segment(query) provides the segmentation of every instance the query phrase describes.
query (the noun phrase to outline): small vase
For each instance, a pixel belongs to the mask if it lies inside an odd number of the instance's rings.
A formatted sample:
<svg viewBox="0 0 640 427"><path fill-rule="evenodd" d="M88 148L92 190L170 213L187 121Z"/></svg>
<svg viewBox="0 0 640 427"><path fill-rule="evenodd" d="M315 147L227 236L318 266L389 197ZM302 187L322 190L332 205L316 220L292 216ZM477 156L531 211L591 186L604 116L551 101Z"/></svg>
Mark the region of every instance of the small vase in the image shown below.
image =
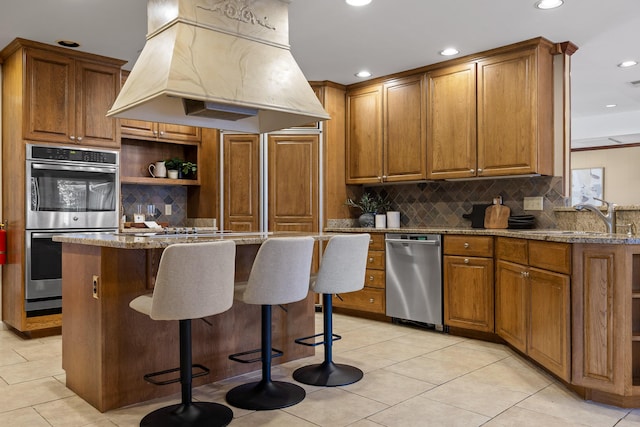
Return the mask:
<svg viewBox="0 0 640 427"><path fill-rule="evenodd" d="M375 222L375 214L373 213L362 213L359 218L359 222L361 227L373 227Z"/></svg>

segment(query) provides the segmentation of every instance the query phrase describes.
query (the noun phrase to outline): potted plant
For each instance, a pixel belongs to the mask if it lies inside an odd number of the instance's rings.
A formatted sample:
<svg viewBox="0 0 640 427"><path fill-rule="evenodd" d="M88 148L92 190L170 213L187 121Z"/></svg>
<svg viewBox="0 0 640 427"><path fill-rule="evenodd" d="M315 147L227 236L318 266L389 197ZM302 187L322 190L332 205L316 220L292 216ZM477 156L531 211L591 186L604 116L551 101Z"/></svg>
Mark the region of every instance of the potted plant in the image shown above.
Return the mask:
<svg viewBox="0 0 640 427"><path fill-rule="evenodd" d="M391 205L390 201L385 197L383 197L379 194L372 194L365 191L358 201L348 198L345 203L349 207L359 208L362 213L359 218L360 225L363 227L373 227L375 220L375 214L381 214L390 209Z"/></svg>
<svg viewBox="0 0 640 427"><path fill-rule="evenodd" d="M183 160L177 157L173 157L165 160L165 166L167 170L167 176L170 178L175 179L179 177L179 173L181 166L184 162Z"/></svg>
<svg viewBox="0 0 640 427"><path fill-rule="evenodd" d="M197 166L196 164L188 161L183 161L185 162L182 162L179 169L182 174L185 178L189 177L190 178L195 179L196 176Z"/></svg>

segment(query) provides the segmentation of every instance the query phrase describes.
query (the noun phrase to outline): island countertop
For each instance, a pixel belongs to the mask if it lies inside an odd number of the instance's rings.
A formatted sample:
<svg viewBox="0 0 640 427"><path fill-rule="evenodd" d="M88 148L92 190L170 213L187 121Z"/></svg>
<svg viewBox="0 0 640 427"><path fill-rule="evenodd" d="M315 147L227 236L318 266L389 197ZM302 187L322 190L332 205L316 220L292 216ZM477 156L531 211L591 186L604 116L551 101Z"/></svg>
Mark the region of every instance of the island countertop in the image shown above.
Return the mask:
<svg viewBox="0 0 640 427"><path fill-rule="evenodd" d="M54 236L53 240L58 242L123 249L160 249L176 243L190 243L220 240L233 240L238 245L251 245L260 244L272 237L299 237L310 236L317 240L327 240L336 233L306 233L277 231L279 232L215 232L184 234L144 233L120 233L116 232L94 233L67 233Z"/></svg>

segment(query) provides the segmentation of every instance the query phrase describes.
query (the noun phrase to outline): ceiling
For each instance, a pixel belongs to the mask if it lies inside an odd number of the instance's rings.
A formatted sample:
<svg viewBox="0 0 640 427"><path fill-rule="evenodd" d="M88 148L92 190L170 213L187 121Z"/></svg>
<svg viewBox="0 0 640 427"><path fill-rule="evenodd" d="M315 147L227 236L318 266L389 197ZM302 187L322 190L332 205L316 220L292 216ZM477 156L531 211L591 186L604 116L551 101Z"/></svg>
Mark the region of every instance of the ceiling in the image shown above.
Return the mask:
<svg viewBox="0 0 640 427"><path fill-rule="evenodd" d="M615 66L624 60L633 59L640 62L640 0L566 0L561 8L545 11L534 8L535 0L450 0L437 2L422 0L373 0L369 6L357 8L346 5L343 0L292 0L289 10L290 42L292 52L308 80L328 80L344 84L360 81L354 74L365 67L377 77L446 60L437 53L445 47L456 46L461 56L541 36L555 42L571 41L580 48L572 57L572 118L576 145L585 146L611 141L606 137L638 134L640 143L640 84L634 86L629 82L640 81L640 66L622 69ZM0 6L0 47L19 37L53 44L60 39L78 41L81 50L130 61L124 68L131 68L144 44L146 29L146 0L4 0ZM247 2L247 0L201 0L215 3L224 1ZM606 104L617 104L616 108L605 108Z"/></svg>

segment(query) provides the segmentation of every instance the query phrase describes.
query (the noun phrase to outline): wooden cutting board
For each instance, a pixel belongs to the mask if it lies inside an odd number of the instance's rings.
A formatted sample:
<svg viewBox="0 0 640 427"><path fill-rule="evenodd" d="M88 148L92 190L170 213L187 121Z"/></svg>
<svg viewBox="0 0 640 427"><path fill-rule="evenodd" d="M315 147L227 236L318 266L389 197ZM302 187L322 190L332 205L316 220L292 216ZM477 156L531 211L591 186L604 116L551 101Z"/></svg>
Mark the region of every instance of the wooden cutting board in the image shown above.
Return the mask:
<svg viewBox="0 0 640 427"><path fill-rule="evenodd" d="M485 212L484 227L488 229L506 229L508 226L508 219L510 215L510 208L503 205L498 204L487 207Z"/></svg>

